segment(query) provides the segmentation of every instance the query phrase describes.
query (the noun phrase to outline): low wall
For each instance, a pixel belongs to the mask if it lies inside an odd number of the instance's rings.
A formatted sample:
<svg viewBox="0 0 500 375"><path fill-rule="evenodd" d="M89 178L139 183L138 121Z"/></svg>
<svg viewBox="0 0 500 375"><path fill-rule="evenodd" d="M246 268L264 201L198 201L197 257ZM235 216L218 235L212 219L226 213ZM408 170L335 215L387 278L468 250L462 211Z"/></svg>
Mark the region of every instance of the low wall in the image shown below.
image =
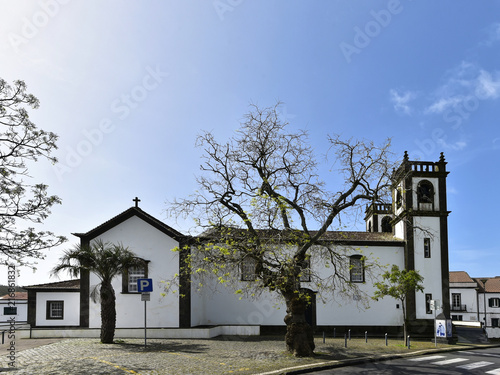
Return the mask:
<svg viewBox="0 0 500 375"><path fill-rule="evenodd" d="M453 321L452 324L456 326L473 327L477 328L481 328L482 326L481 322L475 321Z"/></svg>
<svg viewBox="0 0 500 375"><path fill-rule="evenodd" d="M147 328L147 338L152 339L207 339L223 335L240 336L247 336L260 335L260 326L241 326L217 326L205 328ZM24 329L16 330L16 336L20 338L100 338L100 329L66 329L34 328L32 329ZM115 338L144 338L144 328L117 328L115 331Z"/></svg>
<svg viewBox="0 0 500 375"><path fill-rule="evenodd" d="M489 338L500 338L500 327L486 327L486 331L488 339Z"/></svg>

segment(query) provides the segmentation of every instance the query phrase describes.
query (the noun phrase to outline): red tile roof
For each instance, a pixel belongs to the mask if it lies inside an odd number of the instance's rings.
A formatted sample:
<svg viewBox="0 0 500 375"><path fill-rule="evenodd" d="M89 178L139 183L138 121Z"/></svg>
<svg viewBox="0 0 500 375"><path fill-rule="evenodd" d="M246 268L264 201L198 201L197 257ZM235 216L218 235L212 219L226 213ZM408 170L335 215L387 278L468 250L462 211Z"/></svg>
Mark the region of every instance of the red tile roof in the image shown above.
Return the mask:
<svg viewBox="0 0 500 375"><path fill-rule="evenodd" d="M500 276L497 276L493 278L489 277L484 277L474 278L477 282L480 288L480 293L484 292L485 285L486 287L486 293L500 293ZM485 280L486 282L487 283L483 284L482 280Z"/></svg>
<svg viewBox="0 0 500 375"><path fill-rule="evenodd" d="M26 286L23 288L30 289L73 289L79 290L80 288L80 279L74 279L76 280L71 280L55 282L51 283L42 284Z"/></svg>
<svg viewBox="0 0 500 375"><path fill-rule="evenodd" d="M449 279L450 283L475 283L475 281L469 276L467 272L463 271L450 271L449 274Z"/></svg>
<svg viewBox="0 0 500 375"><path fill-rule="evenodd" d="M13 299L16 300L26 300L28 299L28 295L27 292L15 292L15 296L14 297L10 297L9 293L5 295L0 297L1 300Z"/></svg>

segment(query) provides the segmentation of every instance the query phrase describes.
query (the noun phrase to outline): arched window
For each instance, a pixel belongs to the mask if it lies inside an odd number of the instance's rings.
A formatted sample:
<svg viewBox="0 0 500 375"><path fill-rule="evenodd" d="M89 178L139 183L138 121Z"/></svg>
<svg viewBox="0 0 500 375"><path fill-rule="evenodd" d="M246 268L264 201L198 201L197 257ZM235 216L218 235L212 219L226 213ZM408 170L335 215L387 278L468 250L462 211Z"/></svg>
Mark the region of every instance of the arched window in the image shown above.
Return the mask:
<svg viewBox="0 0 500 375"><path fill-rule="evenodd" d="M372 232L372 224L371 219L368 223L368 232Z"/></svg>
<svg viewBox="0 0 500 375"><path fill-rule="evenodd" d="M353 282L359 283L360 282L364 282L364 258L360 255L354 255L350 257L350 281Z"/></svg>
<svg viewBox="0 0 500 375"><path fill-rule="evenodd" d="M396 208L401 208L402 204L402 194L400 189L397 189L396 194Z"/></svg>
<svg viewBox="0 0 500 375"><path fill-rule="evenodd" d="M418 183L417 190L417 200L419 204L433 204L434 202L434 188L432 183L426 180L423 180Z"/></svg>
<svg viewBox="0 0 500 375"><path fill-rule="evenodd" d="M389 216L384 216L381 222L382 232L390 233L392 232L391 217Z"/></svg>

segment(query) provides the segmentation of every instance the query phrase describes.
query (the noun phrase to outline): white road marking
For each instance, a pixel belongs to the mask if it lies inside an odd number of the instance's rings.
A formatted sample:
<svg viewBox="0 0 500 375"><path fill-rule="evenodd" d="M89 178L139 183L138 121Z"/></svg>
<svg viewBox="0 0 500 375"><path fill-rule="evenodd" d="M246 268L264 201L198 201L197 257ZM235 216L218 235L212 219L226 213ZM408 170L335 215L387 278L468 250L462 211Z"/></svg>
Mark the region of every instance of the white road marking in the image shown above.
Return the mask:
<svg viewBox="0 0 500 375"><path fill-rule="evenodd" d="M451 358L453 359L449 359L432 363L432 364L441 366L442 365L446 365L460 362L467 361L470 359L460 358Z"/></svg>
<svg viewBox="0 0 500 375"><path fill-rule="evenodd" d="M445 356L439 355L435 355L433 356L426 356L415 358L409 359L409 361L423 361L432 360L436 359L445 358Z"/></svg>
<svg viewBox="0 0 500 375"><path fill-rule="evenodd" d="M474 369L494 364L493 362L481 361L480 362L476 362L469 364L458 366L456 367L459 368L460 368L468 370Z"/></svg>
<svg viewBox="0 0 500 375"><path fill-rule="evenodd" d="M486 374L496 375L500 374L500 368L486 372Z"/></svg>
<svg viewBox="0 0 500 375"><path fill-rule="evenodd" d="M500 354L484 353L478 352L480 351L475 352L469 351L459 351L456 353L470 354L478 356L483 356L496 357L500 358Z"/></svg>

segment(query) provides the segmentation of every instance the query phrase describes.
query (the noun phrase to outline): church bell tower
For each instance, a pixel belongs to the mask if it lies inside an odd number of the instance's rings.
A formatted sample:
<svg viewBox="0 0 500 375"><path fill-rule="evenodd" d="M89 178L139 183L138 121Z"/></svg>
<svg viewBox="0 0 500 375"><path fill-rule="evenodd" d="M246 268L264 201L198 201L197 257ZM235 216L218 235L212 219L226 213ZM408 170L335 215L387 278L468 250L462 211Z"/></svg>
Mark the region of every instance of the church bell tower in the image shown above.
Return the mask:
<svg viewBox="0 0 500 375"><path fill-rule="evenodd" d="M407 300L407 307L408 317L412 324L412 331L416 333L433 326L434 313L430 307L430 300L439 300L444 315L448 318L450 313L449 294L448 226L447 221L449 213L447 209L446 186L446 179L449 172L446 171L446 162L442 152L438 162L410 161L406 151L403 161L398 169L393 173L393 191L394 235L405 240L405 269L410 270L416 270L424 279L424 291L411 294Z"/></svg>

